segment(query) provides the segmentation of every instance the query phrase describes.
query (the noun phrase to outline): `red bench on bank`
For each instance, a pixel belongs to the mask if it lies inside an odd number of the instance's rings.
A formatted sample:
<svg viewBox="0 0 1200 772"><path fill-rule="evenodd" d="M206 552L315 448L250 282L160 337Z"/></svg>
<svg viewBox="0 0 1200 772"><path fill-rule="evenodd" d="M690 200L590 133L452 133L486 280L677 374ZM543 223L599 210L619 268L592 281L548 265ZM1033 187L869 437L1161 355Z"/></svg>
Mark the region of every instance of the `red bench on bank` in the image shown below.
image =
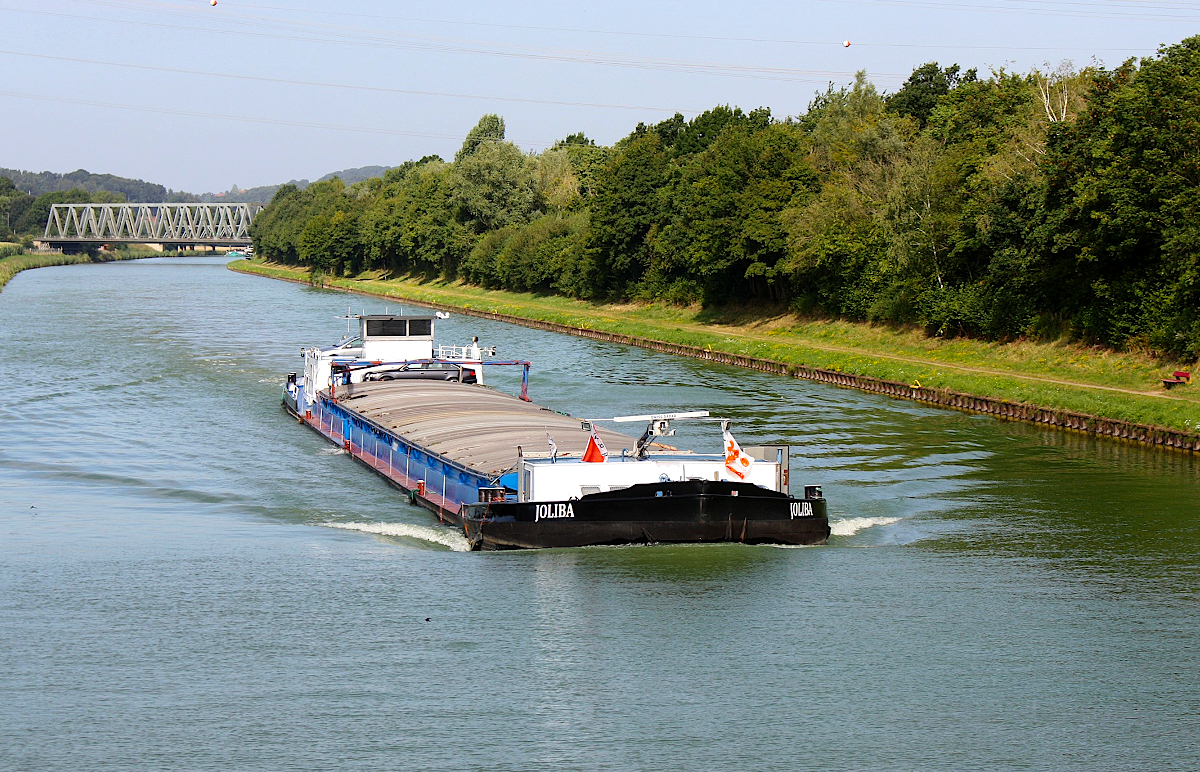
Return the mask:
<svg viewBox="0 0 1200 772"><path fill-rule="evenodd" d="M1175 371L1170 378L1164 378L1162 381L1164 388L1168 390L1177 385L1185 383L1190 383L1190 371Z"/></svg>

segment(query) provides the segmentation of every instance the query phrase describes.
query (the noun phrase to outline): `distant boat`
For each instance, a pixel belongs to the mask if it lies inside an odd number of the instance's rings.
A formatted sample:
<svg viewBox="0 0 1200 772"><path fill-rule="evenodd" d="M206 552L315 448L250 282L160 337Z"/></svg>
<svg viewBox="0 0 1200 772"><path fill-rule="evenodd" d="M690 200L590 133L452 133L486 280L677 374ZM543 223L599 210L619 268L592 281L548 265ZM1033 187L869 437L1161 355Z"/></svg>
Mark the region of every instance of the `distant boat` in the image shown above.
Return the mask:
<svg viewBox="0 0 1200 772"><path fill-rule="evenodd" d="M232 250L228 252L224 255L228 258L247 258L248 256L244 251L238 250Z"/></svg>

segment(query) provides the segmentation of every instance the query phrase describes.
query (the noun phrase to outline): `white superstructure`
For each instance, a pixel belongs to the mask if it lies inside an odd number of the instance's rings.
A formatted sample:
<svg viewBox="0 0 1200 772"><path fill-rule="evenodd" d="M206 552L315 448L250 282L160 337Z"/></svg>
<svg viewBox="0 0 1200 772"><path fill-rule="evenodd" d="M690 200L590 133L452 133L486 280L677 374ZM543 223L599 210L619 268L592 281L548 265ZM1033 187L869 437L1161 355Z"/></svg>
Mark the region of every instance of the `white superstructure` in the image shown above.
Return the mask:
<svg viewBox="0 0 1200 772"><path fill-rule="evenodd" d="M760 452L763 457L757 460L743 478L736 477L727 466L724 456L719 456L671 452L652 452L642 459L616 457L597 463L584 462L576 458L524 457L519 465L518 501L560 501L580 498L589 494L613 491L644 483L702 480L752 483L770 490L787 492L786 446L765 447L746 448L746 452Z"/></svg>
<svg viewBox="0 0 1200 772"><path fill-rule="evenodd" d="M480 347L477 338L465 346L434 346L435 323L438 316L418 315L365 314L349 317L359 319L359 335L348 335L336 345L324 348L316 347L301 349L305 362L303 379L294 385L297 401L312 406L318 392L333 386L375 380L390 380L401 377L402 372L412 375L418 372L429 373L441 367L452 367L457 372L469 373L472 381L481 385L484 381L482 358L485 353L495 354L494 348L487 350ZM334 368L340 370L335 384Z"/></svg>
<svg viewBox="0 0 1200 772"><path fill-rule="evenodd" d="M601 462L596 455L562 459L555 453L521 457L516 490L518 501L559 501L579 498L586 495L620 490L637 484L676 482L696 480L750 483L767 489L786 493L788 489L789 448L785 446L759 446L741 449L728 431L729 421L721 421L722 432L733 445L720 454L700 454L672 449L658 442L656 438L674 436L672 421L689 419L710 420L708 410L617 417L609 420L616 423L645 422L645 430L632 449L623 447L619 453L608 453ZM583 428L592 432L594 421L582 421Z"/></svg>

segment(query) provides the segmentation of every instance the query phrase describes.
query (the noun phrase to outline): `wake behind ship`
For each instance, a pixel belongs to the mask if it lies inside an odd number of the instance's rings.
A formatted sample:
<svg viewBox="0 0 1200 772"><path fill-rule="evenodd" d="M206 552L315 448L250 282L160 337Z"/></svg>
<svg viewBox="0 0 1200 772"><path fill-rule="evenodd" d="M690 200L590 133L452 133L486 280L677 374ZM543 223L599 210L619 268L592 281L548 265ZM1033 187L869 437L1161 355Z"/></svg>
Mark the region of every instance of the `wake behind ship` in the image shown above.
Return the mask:
<svg viewBox="0 0 1200 772"><path fill-rule="evenodd" d="M789 495L789 446L740 446L722 421L723 452L709 455L677 450L659 440L674 434L673 421L710 421L705 411L580 420L531 403L527 396L529 362L498 360L475 340L463 347L434 345L435 315L358 315L359 332L328 348L304 348L305 372L288 376L282 404L294 416L340 446L449 525L462 529L474 550L669 542L733 542L805 545L826 543L830 530L820 486L806 485L801 499ZM522 396L513 396L484 386L487 367L522 367ZM639 438L596 425L607 422L645 424Z"/></svg>

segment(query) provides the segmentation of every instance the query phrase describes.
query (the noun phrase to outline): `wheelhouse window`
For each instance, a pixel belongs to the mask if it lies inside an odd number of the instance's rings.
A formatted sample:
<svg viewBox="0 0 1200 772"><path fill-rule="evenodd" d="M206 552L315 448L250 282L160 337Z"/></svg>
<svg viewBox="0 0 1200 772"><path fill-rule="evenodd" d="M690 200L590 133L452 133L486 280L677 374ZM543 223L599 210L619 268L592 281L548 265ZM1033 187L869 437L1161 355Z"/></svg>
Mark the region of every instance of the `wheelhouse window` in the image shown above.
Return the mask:
<svg viewBox="0 0 1200 772"><path fill-rule="evenodd" d="M405 319L368 319L366 323L367 336L372 337L407 337L409 334L409 320Z"/></svg>
<svg viewBox="0 0 1200 772"><path fill-rule="evenodd" d="M383 317L385 318L364 318L366 337L371 338L431 338L433 333L433 320L428 318Z"/></svg>

